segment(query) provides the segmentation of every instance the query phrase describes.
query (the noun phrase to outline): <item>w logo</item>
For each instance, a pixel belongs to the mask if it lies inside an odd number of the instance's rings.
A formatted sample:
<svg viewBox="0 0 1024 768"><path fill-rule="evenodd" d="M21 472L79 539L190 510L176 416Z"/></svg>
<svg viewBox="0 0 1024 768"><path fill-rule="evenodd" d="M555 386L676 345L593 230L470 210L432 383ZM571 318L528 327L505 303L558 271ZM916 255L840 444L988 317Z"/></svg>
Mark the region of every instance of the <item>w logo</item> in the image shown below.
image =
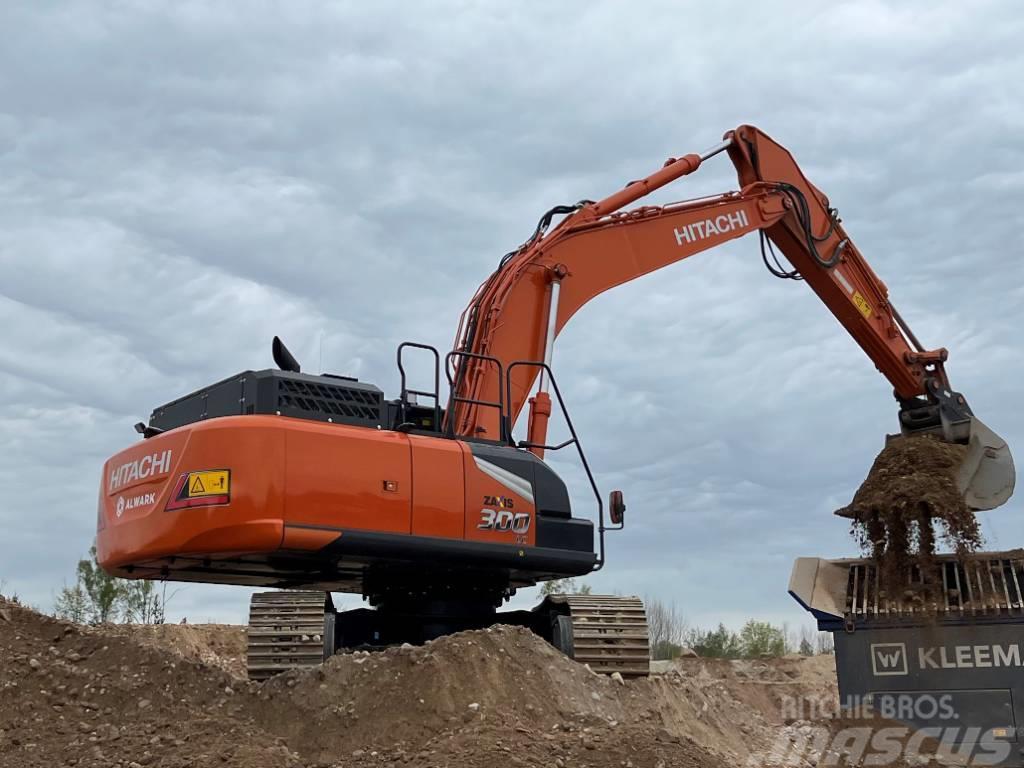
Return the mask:
<svg viewBox="0 0 1024 768"><path fill-rule="evenodd" d="M881 644L871 644L870 649L873 674L877 676L908 675L906 647L904 643L883 643Z"/></svg>

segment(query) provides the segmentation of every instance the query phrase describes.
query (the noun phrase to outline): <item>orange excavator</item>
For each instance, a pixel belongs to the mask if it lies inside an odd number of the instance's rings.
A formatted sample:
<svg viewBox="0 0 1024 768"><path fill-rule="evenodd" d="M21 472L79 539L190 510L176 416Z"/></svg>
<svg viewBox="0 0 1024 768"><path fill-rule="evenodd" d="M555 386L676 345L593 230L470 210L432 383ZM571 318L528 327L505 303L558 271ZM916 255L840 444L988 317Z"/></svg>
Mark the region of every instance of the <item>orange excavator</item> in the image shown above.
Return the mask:
<svg viewBox="0 0 1024 768"><path fill-rule="evenodd" d="M806 178L787 150L753 126L740 126L708 151L668 160L661 169L604 199L551 208L525 243L504 256L464 310L453 350L444 356L425 344L399 345L400 396L388 401L379 388L346 376L306 374L281 342L274 338L275 369L246 371L154 409L148 424L135 425L143 439L106 461L99 495L97 548L101 566L119 577L234 584L275 589L252 596L248 662L254 679L315 662L339 650L423 642L442 634L501 622L526 626L597 671L647 674L648 640L643 604L636 598L555 594L531 611L496 611L517 589L543 581L589 574L605 563L605 533L624 526L623 494L613 490L606 510L551 368L553 342L575 311L603 291L746 234L758 232L763 262L774 276L807 283L893 386L903 434L928 433L969 446L959 482L969 507L989 510L1007 501L1014 487L1014 465L1005 442L980 423L945 374L946 349L925 349L889 300L888 291L846 233L830 200ZM739 191L660 206L628 206L726 152L738 172ZM594 514L575 517L566 485L544 461L545 451L575 449L595 497ZM412 389L405 374L410 354L433 362L432 388ZM549 446L547 428L554 401L563 410L570 439ZM336 612L331 591L361 594L372 607ZM512 428L529 403L526 439L515 441ZM441 371L448 380L447 401L441 400Z"/></svg>

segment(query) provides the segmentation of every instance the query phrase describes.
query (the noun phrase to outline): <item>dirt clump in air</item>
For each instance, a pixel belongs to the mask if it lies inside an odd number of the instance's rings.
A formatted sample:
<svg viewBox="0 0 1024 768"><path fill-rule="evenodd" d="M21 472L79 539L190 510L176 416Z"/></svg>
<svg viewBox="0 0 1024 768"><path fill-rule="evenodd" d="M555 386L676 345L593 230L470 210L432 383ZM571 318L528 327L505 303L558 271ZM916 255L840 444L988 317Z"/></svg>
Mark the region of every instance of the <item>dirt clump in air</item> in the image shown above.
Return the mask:
<svg viewBox="0 0 1024 768"><path fill-rule="evenodd" d="M837 511L839 515L852 518L851 532L865 553L874 560L879 570L881 588L893 599L921 601L927 600L934 585L942 580L935 577L936 528L941 541L961 557L967 557L982 545L982 535L974 512L968 508L957 483L957 475L967 450L966 446L945 442L934 435L890 437L849 506Z"/></svg>

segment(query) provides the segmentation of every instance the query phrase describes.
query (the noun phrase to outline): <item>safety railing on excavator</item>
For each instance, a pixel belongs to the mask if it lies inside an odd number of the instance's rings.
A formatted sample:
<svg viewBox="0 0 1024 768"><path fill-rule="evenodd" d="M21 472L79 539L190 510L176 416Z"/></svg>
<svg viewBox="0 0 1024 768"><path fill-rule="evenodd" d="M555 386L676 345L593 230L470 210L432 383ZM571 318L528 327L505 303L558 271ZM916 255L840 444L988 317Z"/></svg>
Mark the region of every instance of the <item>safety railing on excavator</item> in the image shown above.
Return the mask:
<svg viewBox="0 0 1024 768"><path fill-rule="evenodd" d="M586 474L597 504L598 517L599 552L594 571L600 570L605 560L605 532L609 530L621 530L624 526L623 522L610 526L605 526L605 512L602 498L576 430L550 366L546 363L538 361L515 361L509 364L504 377L505 402L512 403L511 391L512 371L518 367L532 367L540 369L541 373L546 375L548 384L554 393L571 437L564 442L554 445L539 444L520 440L515 446L522 449L540 448L544 450L557 451L574 444L582 466ZM503 424L509 420L508 414L503 414L502 418Z"/></svg>
<svg viewBox="0 0 1024 768"><path fill-rule="evenodd" d="M434 409L433 425L435 429L441 429L441 411L439 391L440 387L439 370L439 352L434 346L413 342L403 342L398 346L396 355L400 378L400 396L399 405L401 413L400 422L407 422L407 412L410 404L409 395L431 398L434 403ZM419 390L408 388L407 383L407 374L403 362L403 351L408 348L419 349L432 353L434 361L433 381L434 391Z"/></svg>
<svg viewBox="0 0 1024 768"><path fill-rule="evenodd" d="M537 448L547 451L558 451L574 445L597 505L598 557L594 570L599 570L605 562L605 535L607 531L622 530L624 522L606 524L604 503L586 455L551 367L545 362L521 360L510 363L506 369L496 357L462 351L451 351L445 355L445 374L449 384L449 396L446 408L442 412L439 405L439 376L440 354L434 346L411 342L404 342L399 345L397 356L401 380L401 407L404 413L409 395L428 397L435 402L435 424L445 437L454 438L456 434L453 416L456 404L460 403L478 407L496 408L499 412L499 439L493 442L527 450ZM561 411L570 435L567 440L553 445L514 440L509 405L512 401L512 373L516 368L536 367L546 379ZM452 364L469 359L481 360L496 367L500 384L496 400L465 397L455 394L459 390L460 378L465 366ZM408 389L402 354L405 348L421 349L432 353L434 357L434 391Z"/></svg>
<svg viewBox="0 0 1024 768"><path fill-rule="evenodd" d="M490 407L497 408L499 412L499 437L498 442L512 444L506 411L505 388L499 384L498 401L490 401L477 398L467 398L456 394L460 389L456 380L464 374L465 367L460 365L452 372L452 360L480 360L494 365L497 369L499 382L504 381L505 373L501 362L495 357L463 351L450 351L445 357L445 371L449 384L449 399L446 411L445 435L451 438L455 436L454 414L456 410L453 406L459 403L480 407Z"/></svg>

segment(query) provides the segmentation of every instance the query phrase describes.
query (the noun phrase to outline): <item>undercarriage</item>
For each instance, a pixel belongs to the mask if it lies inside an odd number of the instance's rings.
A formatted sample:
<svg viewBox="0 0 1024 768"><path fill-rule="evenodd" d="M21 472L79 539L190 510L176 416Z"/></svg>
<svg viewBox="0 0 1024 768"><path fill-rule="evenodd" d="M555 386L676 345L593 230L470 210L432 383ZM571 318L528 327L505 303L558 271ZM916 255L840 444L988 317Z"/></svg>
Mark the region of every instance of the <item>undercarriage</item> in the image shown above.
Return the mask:
<svg viewBox="0 0 1024 768"><path fill-rule="evenodd" d="M497 612L492 600L464 595L386 603L377 607L336 612L330 593L287 590L253 594L250 605L247 658L249 679L261 680L289 670L317 666L334 654L362 650L377 650L405 643L419 645L445 635L502 624L525 627L571 658L588 665L595 673L619 673L624 677L647 676L649 669L648 629L642 600L635 597L587 595L551 595L532 610Z"/></svg>

